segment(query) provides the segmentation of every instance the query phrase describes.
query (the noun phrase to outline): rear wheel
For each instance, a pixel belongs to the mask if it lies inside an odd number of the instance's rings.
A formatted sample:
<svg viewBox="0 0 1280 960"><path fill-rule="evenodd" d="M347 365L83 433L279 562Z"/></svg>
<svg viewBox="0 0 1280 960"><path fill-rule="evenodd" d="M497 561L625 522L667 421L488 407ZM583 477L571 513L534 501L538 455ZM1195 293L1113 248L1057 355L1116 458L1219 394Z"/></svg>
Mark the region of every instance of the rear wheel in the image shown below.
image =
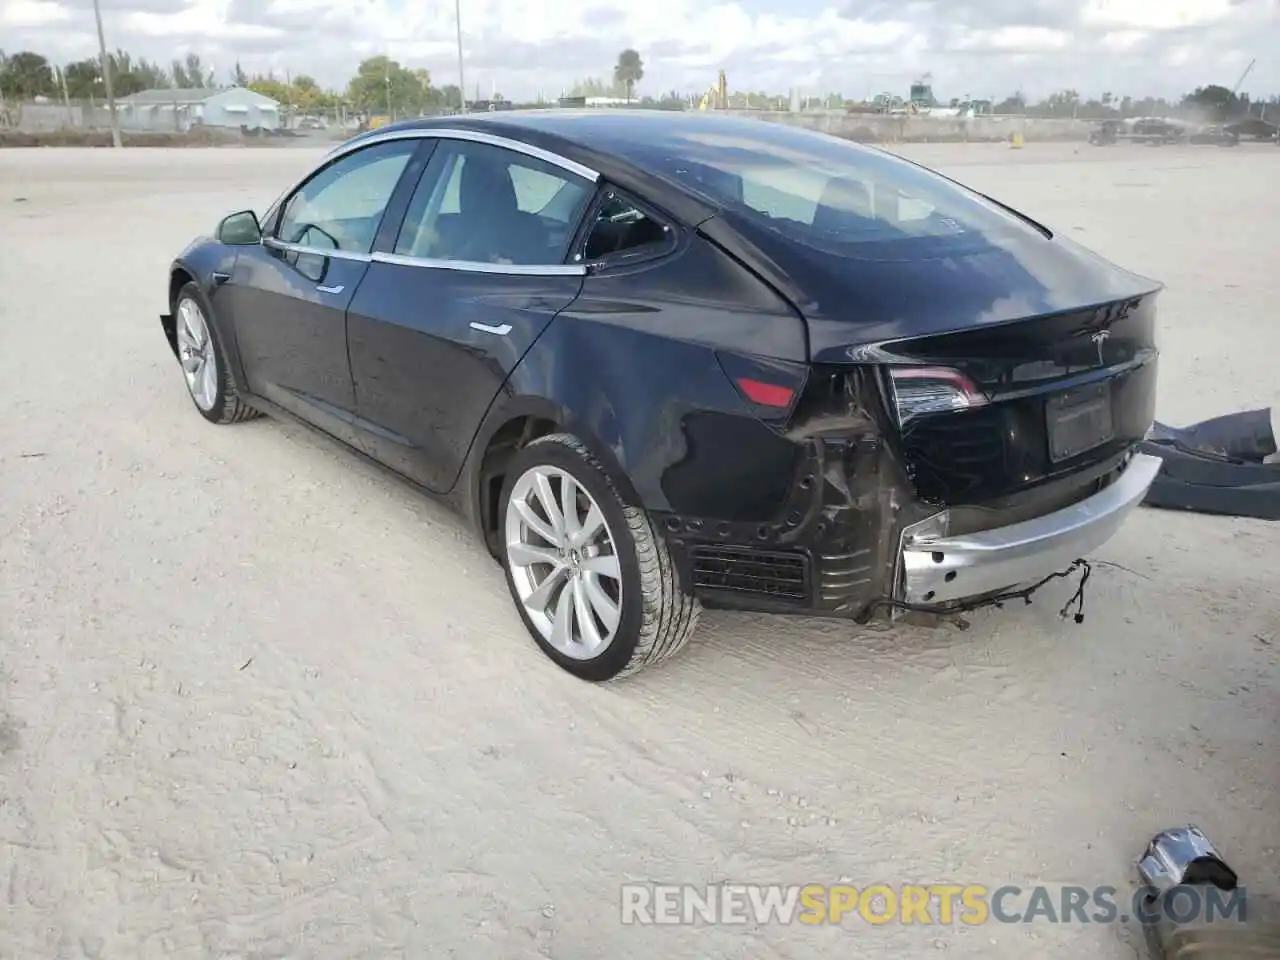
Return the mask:
<svg viewBox="0 0 1280 960"><path fill-rule="evenodd" d="M198 411L209 421L218 424L238 422L260 416L259 411L240 400L223 351L199 289L194 283L187 283L180 289L174 308L175 340L178 356L191 397Z"/></svg>
<svg viewBox="0 0 1280 960"><path fill-rule="evenodd" d="M584 680L603 681L625 676L672 656L684 646L696 626L700 605L683 586L664 540L643 510L625 504L602 466L576 437L562 433L539 438L522 449L511 463L502 497L502 554L508 585L523 622L543 652L564 669Z"/></svg>

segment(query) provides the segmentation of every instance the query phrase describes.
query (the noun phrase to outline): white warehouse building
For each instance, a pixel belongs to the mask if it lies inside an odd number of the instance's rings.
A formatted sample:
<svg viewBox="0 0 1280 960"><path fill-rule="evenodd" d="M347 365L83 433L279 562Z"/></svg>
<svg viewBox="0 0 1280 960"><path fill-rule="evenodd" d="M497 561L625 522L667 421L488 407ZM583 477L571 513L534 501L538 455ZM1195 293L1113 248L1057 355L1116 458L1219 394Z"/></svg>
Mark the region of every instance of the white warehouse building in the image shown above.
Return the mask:
<svg viewBox="0 0 1280 960"><path fill-rule="evenodd" d="M146 90L118 100L121 125L125 130L159 132L182 132L199 125L237 129L244 127L277 130L281 128L280 104L275 100L243 87L172 89Z"/></svg>

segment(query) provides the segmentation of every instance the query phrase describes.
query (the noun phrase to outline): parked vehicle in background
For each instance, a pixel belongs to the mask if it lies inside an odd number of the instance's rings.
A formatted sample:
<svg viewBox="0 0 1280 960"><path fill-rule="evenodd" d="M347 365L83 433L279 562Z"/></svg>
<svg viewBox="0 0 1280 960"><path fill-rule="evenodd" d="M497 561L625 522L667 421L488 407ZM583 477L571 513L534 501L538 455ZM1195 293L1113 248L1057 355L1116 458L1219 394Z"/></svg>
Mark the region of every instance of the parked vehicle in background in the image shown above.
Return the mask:
<svg viewBox="0 0 1280 960"><path fill-rule="evenodd" d="M1123 122L1118 120L1105 120L1095 130L1090 132L1089 142L1097 146L1112 145L1118 142L1119 136L1123 129Z"/></svg>
<svg viewBox="0 0 1280 960"><path fill-rule="evenodd" d="M1227 127L1219 125L1208 125L1192 133L1188 138L1188 143L1201 145L1237 146L1241 140L1239 134Z"/></svg>
<svg viewBox="0 0 1280 960"><path fill-rule="evenodd" d="M1265 142L1275 140L1280 133L1280 128L1276 124L1259 117L1248 117L1225 125L1225 129L1242 139Z"/></svg>
<svg viewBox="0 0 1280 960"><path fill-rule="evenodd" d="M235 213L173 261L162 324L198 412L213 424L235 423L264 411L292 416L325 431L459 509L500 564L523 624L548 657L580 678L600 681L632 672L677 652L693 632L701 604L864 620L896 610L957 611L1066 569L1110 538L1144 497L1161 461L1134 452L1154 419L1158 283L1122 270L1012 208L883 151L779 125L698 113L551 110L404 122L347 141L262 215Z"/></svg>
<svg viewBox="0 0 1280 960"><path fill-rule="evenodd" d="M1096 129L1090 133L1089 143L1100 146L1111 145L1123 141L1140 142L1155 145L1183 142L1187 137L1188 126L1161 118L1134 118L1132 119L1111 119L1102 121Z"/></svg>
<svg viewBox="0 0 1280 960"><path fill-rule="evenodd" d="M1132 139L1143 141L1153 145L1171 144L1183 142L1186 138L1187 130L1185 126L1163 118L1141 118L1132 122L1131 131Z"/></svg>

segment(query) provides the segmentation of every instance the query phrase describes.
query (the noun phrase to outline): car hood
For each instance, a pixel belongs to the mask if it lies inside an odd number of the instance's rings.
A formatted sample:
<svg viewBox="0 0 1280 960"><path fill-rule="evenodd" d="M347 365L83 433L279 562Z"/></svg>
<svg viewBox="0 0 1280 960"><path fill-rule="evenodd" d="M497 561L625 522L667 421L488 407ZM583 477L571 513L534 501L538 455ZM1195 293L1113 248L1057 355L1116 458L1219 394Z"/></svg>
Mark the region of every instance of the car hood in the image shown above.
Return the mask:
<svg viewBox="0 0 1280 960"><path fill-rule="evenodd" d="M1067 238L1015 227L999 234L969 234L962 236L848 247L856 253L839 253L800 244L729 210L699 225L700 233L722 246L787 296L808 321L812 362L848 362L886 342L963 331L1141 297L1161 289L1161 283L1123 269Z"/></svg>

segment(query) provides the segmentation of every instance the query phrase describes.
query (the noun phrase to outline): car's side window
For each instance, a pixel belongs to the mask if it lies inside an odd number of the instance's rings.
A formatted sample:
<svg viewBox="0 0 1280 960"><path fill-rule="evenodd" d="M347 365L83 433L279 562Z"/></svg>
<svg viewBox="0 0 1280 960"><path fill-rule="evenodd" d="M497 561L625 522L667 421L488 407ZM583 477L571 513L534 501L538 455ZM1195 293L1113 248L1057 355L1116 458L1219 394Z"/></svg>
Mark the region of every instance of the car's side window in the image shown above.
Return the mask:
<svg viewBox="0 0 1280 960"><path fill-rule="evenodd" d="M362 254L370 254L385 209L406 166L419 144L417 140L408 139L383 142L348 154L316 174L291 196L284 207L276 232L276 240L311 248Z"/></svg>
<svg viewBox="0 0 1280 960"><path fill-rule="evenodd" d="M632 259L660 255L674 249L676 238L671 227L618 192L609 190L597 206L593 222L587 236L583 253L587 261Z"/></svg>
<svg viewBox="0 0 1280 960"><path fill-rule="evenodd" d="M519 152L492 145L462 140L441 140L412 198L394 250L398 255L424 259L527 266L562 265L576 226L593 193L593 185L558 166Z"/></svg>

